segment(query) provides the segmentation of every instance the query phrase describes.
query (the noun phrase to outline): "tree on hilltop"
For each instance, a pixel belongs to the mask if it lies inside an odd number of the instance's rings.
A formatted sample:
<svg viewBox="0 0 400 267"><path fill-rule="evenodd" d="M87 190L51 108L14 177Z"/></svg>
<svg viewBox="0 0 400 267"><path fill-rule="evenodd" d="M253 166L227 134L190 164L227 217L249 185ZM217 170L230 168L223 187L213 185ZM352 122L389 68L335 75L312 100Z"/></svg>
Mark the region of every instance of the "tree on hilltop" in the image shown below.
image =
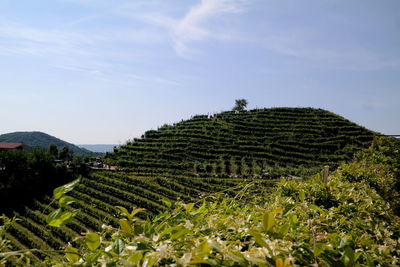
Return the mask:
<svg viewBox="0 0 400 267"><path fill-rule="evenodd" d="M233 111L237 112L244 111L248 104L248 101L245 99L236 99L235 101L235 105L232 110Z"/></svg>
<svg viewBox="0 0 400 267"><path fill-rule="evenodd" d="M57 159L58 157L58 149L56 145L52 143L49 146L48 150L49 154L53 156L53 157Z"/></svg>

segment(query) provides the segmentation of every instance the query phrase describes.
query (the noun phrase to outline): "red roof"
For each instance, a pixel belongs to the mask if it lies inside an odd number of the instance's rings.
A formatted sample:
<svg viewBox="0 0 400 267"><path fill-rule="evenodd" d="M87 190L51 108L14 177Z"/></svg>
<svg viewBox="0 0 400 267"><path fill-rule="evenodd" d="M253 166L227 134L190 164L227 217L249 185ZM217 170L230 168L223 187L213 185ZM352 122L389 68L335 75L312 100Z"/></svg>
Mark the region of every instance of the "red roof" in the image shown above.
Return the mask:
<svg viewBox="0 0 400 267"><path fill-rule="evenodd" d="M12 143L4 142L0 142L0 149L14 149L19 147L23 145L22 143Z"/></svg>

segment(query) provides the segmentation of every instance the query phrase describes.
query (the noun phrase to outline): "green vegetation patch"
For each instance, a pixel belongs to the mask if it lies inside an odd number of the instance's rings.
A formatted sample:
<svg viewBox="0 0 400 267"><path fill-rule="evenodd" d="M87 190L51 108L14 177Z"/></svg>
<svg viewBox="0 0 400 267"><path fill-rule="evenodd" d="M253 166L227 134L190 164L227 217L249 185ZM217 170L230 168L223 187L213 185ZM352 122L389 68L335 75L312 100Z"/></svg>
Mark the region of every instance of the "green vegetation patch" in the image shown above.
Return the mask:
<svg viewBox="0 0 400 267"><path fill-rule="evenodd" d="M199 115L172 125L165 125L156 130L147 131L141 138L135 138L106 156L108 162L133 171L154 170L161 169L165 172L174 173L182 173L189 172L201 175L205 173L209 175L250 177L261 175L263 170L277 177L284 175L312 175L324 165L337 166L341 162L350 160L355 152L369 146L375 133L326 110L310 108L271 108L269 109L257 109L248 111L241 109L210 115Z"/></svg>
<svg viewBox="0 0 400 267"><path fill-rule="evenodd" d="M322 184L320 174L307 181L294 181L282 180L274 192L261 192L250 183L234 196L230 198L224 194L214 194L201 201L189 203L165 201L166 210L153 218L144 220L137 217L143 209L131 210L119 207L122 217L118 220L119 227L103 226L101 231L87 233L78 239L76 246L68 246L56 257L46 260L45 264L59 264L67 266L72 264L99 265L135 265L158 266L166 265L231 266L301 266L305 265L332 266L395 266L400 264L399 218L393 215L390 205L365 181L350 182L338 171L329 177L327 185ZM3 252L4 259L11 252Z"/></svg>

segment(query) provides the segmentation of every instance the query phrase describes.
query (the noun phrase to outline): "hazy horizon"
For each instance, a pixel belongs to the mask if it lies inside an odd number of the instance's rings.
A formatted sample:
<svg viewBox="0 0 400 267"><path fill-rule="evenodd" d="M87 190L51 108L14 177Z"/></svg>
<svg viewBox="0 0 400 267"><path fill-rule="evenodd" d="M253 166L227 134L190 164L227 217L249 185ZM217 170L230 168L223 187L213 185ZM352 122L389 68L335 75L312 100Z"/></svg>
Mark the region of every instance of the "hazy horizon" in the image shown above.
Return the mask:
<svg viewBox="0 0 400 267"><path fill-rule="evenodd" d="M400 134L400 30L400 0L382 0L318 1L210 0L166 1L156 0L118 1L92 0L22 1L0 0L0 77L1 81L0 134L18 131L41 131L74 144L123 144L129 139L141 136L145 131L184 120L198 114L211 114L232 109L235 99L244 98L249 101L248 109L276 107L312 107L326 109L369 129L386 134Z"/></svg>

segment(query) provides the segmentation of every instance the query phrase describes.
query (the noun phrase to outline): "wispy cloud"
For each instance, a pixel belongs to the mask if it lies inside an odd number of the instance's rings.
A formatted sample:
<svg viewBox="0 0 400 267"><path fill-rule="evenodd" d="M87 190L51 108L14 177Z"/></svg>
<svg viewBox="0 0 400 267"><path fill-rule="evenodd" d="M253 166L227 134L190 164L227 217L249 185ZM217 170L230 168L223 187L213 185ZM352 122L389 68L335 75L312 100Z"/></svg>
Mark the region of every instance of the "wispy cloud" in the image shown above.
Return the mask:
<svg viewBox="0 0 400 267"><path fill-rule="evenodd" d="M299 59L305 64L318 67L347 70L363 71L376 70L387 68L400 68L400 59L393 57L386 57L384 51L377 51L368 47L368 44L352 41L354 40L342 40L340 44L338 42L332 43L326 40L330 39L329 33L322 30L312 29L307 27L290 29L280 27L279 30L272 28L264 29L267 34L262 38L254 37L253 42L258 44L275 53Z"/></svg>
<svg viewBox="0 0 400 267"><path fill-rule="evenodd" d="M94 79L111 82L115 81L116 76L126 80L125 84L134 83L139 81L143 84L152 84L150 83L173 85L177 85L179 83L158 75L150 76L130 76L131 71L126 68L124 64L133 64L138 62L134 60L144 61L143 57L151 57L146 53L134 52L133 46L149 43L158 43L162 40L157 32L143 29L118 28L103 29L91 32L87 29L74 29L75 23L70 24L68 28L59 27L55 29L51 28L34 27L12 21L13 20L0 19L0 56L28 58L29 57L35 61L46 64L49 67L70 72L79 73L89 76ZM106 49L111 45L114 47L122 47L118 50L110 50ZM85 22L85 18L77 23Z"/></svg>
<svg viewBox="0 0 400 267"><path fill-rule="evenodd" d="M241 12L245 9L246 1L238 0L201 0L198 4L189 9L189 10L182 18L178 19L166 16L158 15L149 15L143 16L144 20L148 22L162 27L168 30L170 33L174 49L178 55L185 57L189 56L194 51L189 47L189 43L203 41L210 38L216 38L219 33L216 32L211 29L210 25L206 25L208 21L219 16L220 15L230 13L237 13Z"/></svg>
<svg viewBox="0 0 400 267"><path fill-rule="evenodd" d="M17 54L29 54L35 56L44 56L50 54L57 54L61 55L73 53L71 54L87 54L78 47L85 44L89 44L93 41L86 36L77 33L57 30L36 28L16 23L14 21L4 20L0 20L0 36L4 39L1 43L3 55L8 53Z"/></svg>

